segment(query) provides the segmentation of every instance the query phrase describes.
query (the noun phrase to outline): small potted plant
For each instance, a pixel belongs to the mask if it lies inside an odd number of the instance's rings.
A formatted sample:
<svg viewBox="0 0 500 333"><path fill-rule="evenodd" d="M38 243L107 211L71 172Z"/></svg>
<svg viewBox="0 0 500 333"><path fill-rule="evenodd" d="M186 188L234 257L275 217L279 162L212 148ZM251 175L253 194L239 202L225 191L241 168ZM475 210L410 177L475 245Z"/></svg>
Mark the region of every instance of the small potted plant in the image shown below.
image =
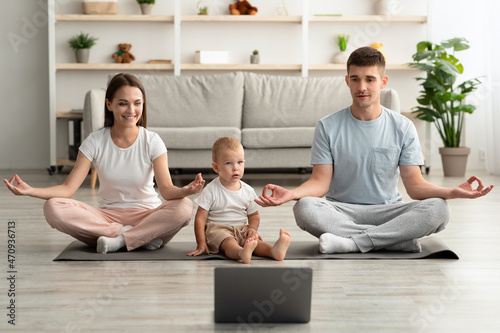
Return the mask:
<svg viewBox="0 0 500 333"><path fill-rule="evenodd" d="M196 6L196 7L198 11L198 15L208 15L208 8L207 1L205 0L199 0Z"/></svg>
<svg viewBox="0 0 500 333"><path fill-rule="evenodd" d="M349 41L350 36L345 34L339 34L337 37L337 44L339 48L340 51L335 54L333 58L333 62L336 63L346 63L347 61L348 55L346 51L347 47L348 39Z"/></svg>
<svg viewBox="0 0 500 333"><path fill-rule="evenodd" d="M260 62L259 52L258 50L254 50L252 54L251 53L250 62L252 64L259 64Z"/></svg>
<svg viewBox="0 0 500 333"><path fill-rule="evenodd" d="M155 0L137 0L137 2L140 6L142 14L145 15L150 15L153 7L155 3Z"/></svg>
<svg viewBox="0 0 500 333"><path fill-rule="evenodd" d="M426 73L426 78L417 78L423 89L417 100L419 105L412 109L417 118L434 124L442 140L444 147L439 149L442 159L445 176L465 176L467 157L470 152L470 148L461 146L461 139L465 113L472 114L476 107L472 105L464 103L466 97L477 88L481 82L478 78L470 79L456 85L457 77L463 73L464 67L455 56L455 52L469 49L468 41L463 38L454 38L444 41L440 44L434 44L428 41L424 41L417 44L417 51L412 57L414 62L409 64L410 67L418 69Z"/></svg>
<svg viewBox="0 0 500 333"><path fill-rule="evenodd" d="M89 49L95 45L98 38L91 36L87 33L81 33L69 39L68 42L69 46L75 51L76 59L76 63L88 63L89 55Z"/></svg>

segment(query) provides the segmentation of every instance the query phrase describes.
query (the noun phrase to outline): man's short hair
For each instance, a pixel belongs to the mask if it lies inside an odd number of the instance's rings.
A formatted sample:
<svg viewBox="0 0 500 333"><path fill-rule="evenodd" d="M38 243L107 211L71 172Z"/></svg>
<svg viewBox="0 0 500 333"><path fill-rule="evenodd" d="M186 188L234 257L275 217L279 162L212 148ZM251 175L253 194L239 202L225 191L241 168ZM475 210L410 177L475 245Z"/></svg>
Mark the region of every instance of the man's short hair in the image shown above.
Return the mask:
<svg viewBox="0 0 500 333"><path fill-rule="evenodd" d="M347 73L349 73L350 66L353 65L363 67L373 66L377 66L382 76L385 72L385 66L386 64L384 55L376 49L372 47L361 47L352 52L348 59L347 64Z"/></svg>
<svg viewBox="0 0 500 333"><path fill-rule="evenodd" d="M214 143L212 149L212 156L213 162L216 162L217 158L222 151L227 150L236 150L243 149L242 145L241 144L237 139L230 137L219 137Z"/></svg>

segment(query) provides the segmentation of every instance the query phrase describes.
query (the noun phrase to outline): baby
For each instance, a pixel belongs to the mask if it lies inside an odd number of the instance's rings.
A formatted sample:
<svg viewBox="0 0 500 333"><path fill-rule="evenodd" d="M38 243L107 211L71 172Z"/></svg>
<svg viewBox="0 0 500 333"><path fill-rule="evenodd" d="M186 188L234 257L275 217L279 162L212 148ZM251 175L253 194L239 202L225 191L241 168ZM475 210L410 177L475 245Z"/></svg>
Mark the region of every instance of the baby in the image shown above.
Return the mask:
<svg viewBox="0 0 500 333"><path fill-rule="evenodd" d="M247 184L241 181L244 171L244 151L240 141L230 137L222 137L215 141L212 149L213 169L219 176L207 185L199 197L194 200L199 205L195 218L195 234L198 248L194 251L187 254L191 256L196 256L205 253L209 254L223 252L230 259L240 260L244 263L250 263L253 252L258 256L269 257L280 261L284 259L291 240L290 235L285 229L280 229L280 236L274 245L262 241L257 232L260 222L258 206L254 201L257 197L254 190Z"/></svg>

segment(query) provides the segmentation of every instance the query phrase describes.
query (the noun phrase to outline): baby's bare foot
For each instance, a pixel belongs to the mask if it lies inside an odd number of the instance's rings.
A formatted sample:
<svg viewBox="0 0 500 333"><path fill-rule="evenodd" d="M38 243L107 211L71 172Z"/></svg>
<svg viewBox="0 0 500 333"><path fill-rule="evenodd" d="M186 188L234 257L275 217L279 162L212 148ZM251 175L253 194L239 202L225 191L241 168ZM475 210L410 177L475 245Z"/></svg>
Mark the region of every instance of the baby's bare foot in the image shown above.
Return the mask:
<svg viewBox="0 0 500 333"><path fill-rule="evenodd" d="M280 236L278 240L276 242L271 250L272 255L274 259L280 261L284 260L286 253L291 242L291 237L289 233L285 230L284 229L280 229Z"/></svg>
<svg viewBox="0 0 500 333"><path fill-rule="evenodd" d="M240 250L239 255L240 258L243 263L250 263L252 256L253 251L254 251L258 244L258 239L256 236L252 236L254 237L251 237L246 240L242 250Z"/></svg>

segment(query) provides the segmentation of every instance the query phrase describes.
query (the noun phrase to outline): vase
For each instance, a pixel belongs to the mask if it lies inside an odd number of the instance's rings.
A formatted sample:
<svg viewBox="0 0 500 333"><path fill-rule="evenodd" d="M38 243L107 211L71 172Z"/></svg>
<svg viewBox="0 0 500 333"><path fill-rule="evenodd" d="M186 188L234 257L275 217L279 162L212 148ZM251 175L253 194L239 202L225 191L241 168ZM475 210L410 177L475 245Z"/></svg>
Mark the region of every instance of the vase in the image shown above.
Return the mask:
<svg viewBox="0 0 500 333"><path fill-rule="evenodd" d="M253 64L259 64L260 62L260 58L258 54L257 55L253 54L250 57L250 63Z"/></svg>
<svg viewBox="0 0 500 333"><path fill-rule="evenodd" d="M88 63L89 55L89 49L87 48L83 49L79 49L75 51L76 61L78 63Z"/></svg>
<svg viewBox="0 0 500 333"><path fill-rule="evenodd" d="M140 5L141 11L143 15L150 15L153 7L155 5L150 4L142 3Z"/></svg>
<svg viewBox="0 0 500 333"><path fill-rule="evenodd" d="M464 177L465 175L468 157L470 153L470 147L455 147L457 148L449 147L440 147L439 151L442 160L444 175L446 177Z"/></svg>
<svg viewBox="0 0 500 333"><path fill-rule="evenodd" d="M332 62L335 63L340 64L346 64L349 56L348 52L344 51L340 51L336 53L335 53L332 59Z"/></svg>
<svg viewBox="0 0 500 333"><path fill-rule="evenodd" d="M392 0L376 0L374 7L374 11L376 15L390 15L391 13L391 4Z"/></svg>

